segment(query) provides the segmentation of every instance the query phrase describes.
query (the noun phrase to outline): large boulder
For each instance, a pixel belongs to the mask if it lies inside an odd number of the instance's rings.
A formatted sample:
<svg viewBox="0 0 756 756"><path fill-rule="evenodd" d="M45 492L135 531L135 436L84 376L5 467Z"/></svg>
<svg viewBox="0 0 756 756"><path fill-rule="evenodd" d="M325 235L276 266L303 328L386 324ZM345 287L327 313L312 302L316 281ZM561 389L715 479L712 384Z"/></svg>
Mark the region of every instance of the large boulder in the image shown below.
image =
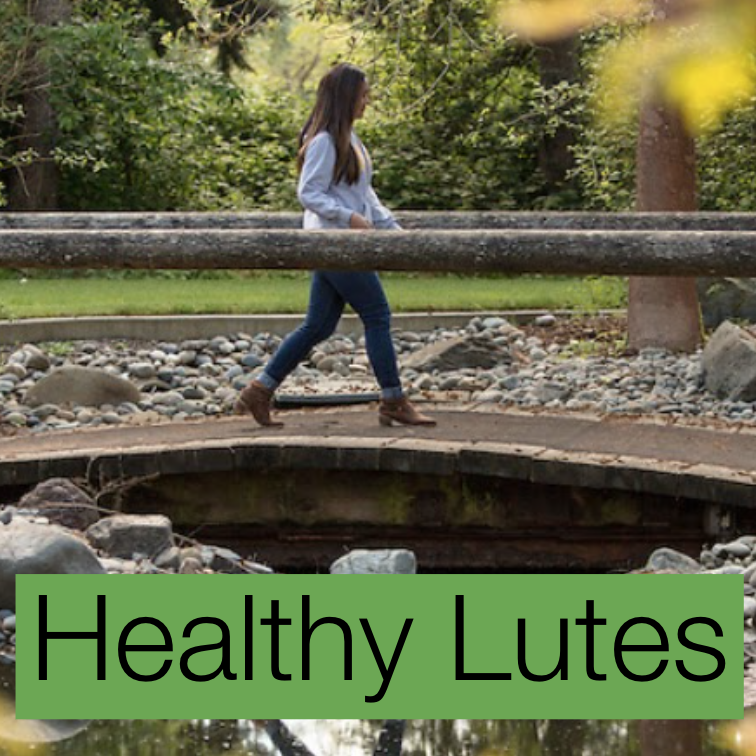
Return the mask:
<svg viewBox="0 0 756 756"><path fill-rule="evenodd" d="M701 278L696 280L704 325L708 328L715 328L726 320L741 320L751 322L756 322L756 279L744 278Z"/></svg>
<svg viewBox="0 0 756 756"><path fill-rule="evenodd" d="M0 526L0 608L15 609L15 577L19 574L104 574L104 570L96 556L84 542L57 526L33 524L16 517L8 525Z"/></svg>
<svg viewBox="0 0 756 756"><path fill-rule="evenodd" d="M170 520L162 515L115 515L101 519L86 530L86 537L93 546L106 552L109 556L124 559L132 559L134 554L140 554L149 558L154 558L173 545L172 525Z"/></svg>
<svg viewBox="0 0 756 756"><path fill-rule="evenodd" d="M417 568L415 555L412 551L404 549L388 549L362 550L358 549L349 552L334 562L330 568L330 574L415 574Z"/></svg>
<svg viewBox="0 0 756 756"><path fill-rule="evenodd" d="M702 366L706 388L720 398L748 402L756 400L756 338L752 334L728 321L720 325L707 344L702 354Z"/></svg>
<svg viewBox="0 0 756 756"><path fill-rule="evenodd" d="M509 350L484 337L468 336L459 336L440 341L422 348L403 360L403 367L422 372L437 370L443 372L469 368L487 369L509 364L513 361Z"/></svg>
<svg viewBox="0 0 756 756"><path fill-rule="evenodd" d="M26 392L24 403L32 407L48 404L56 405L77 404L83 406L101 406L105 404L118 405L126 402L137 403L141 397L139 389L128 381L99 369L76 366L68 366L56 370L39 381Z"/></svg>
<svg viewBox="0 0 756 756"><path fill-rule="evenodd" d="M64 478L53 478L39 484L31 491L22 497L18 504L18 508L45 517L50 521L68 528L83 531L99 519L99 515L93 499L69 480Z"/></svg>

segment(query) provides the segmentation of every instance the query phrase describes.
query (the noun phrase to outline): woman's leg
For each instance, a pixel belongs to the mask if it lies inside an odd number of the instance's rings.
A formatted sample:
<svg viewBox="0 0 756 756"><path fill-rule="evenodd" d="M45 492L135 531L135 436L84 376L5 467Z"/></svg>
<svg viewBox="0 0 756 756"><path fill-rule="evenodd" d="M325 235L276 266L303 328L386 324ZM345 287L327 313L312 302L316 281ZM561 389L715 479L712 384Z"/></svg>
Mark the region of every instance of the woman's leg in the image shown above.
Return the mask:
<svg viewBox="0 0 756 756"><path fill-rule="evenodd" d="M316 344L326 339L334 332L344 308L344 300L323 272L316 271L312 277L308 311L304 322L285 338L257 380L270 391L274 391L307 355Z"/></svg>
<svg viewBox="0 0 756 756"><path fill-rule="evenodd" d="M381 388L381 394L383 399L398 399L403 396L395 352L390 330L391 322L391 312L383 288L377 274L373 272L324 272L323 274L342 300L348 302L362 320L365 331L367 353L377 380Z"/></svg>

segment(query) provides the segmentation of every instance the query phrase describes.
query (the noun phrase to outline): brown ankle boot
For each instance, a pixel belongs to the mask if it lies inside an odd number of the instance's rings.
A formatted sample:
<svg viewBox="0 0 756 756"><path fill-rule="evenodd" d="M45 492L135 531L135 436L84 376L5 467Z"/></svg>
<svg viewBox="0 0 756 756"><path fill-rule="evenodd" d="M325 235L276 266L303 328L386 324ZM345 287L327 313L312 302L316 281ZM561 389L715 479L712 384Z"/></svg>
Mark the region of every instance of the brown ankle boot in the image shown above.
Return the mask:
<svg viewBox="0 0 756 756"><path fill-rule="evenodd" d="M382 399L379 408L379 421L382 426L390 426L395 422L406 425L436 426L436 421L429 417L418 412L405 396L399 399Z"/></svg>
<svg viewBox="0 0 756 756"><path fill-rule="evenodd" d="M235 414L251 414L259 425L267 427L282 427L284 423L277 421L272 421L270 413L270 408L273 392L257 380L253 380L247 387L242 390L234 407Z"/></svg>

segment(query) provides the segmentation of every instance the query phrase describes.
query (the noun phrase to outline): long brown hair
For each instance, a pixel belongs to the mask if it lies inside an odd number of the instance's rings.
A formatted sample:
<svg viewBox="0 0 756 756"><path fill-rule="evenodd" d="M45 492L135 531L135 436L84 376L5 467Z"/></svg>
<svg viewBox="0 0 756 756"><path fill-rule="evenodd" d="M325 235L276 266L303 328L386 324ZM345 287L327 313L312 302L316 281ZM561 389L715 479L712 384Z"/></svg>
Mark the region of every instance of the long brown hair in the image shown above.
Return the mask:
<svg viewBox="0 0 756 756"><path fill-rule="evenodd" d="M340 63L332 68L320 81L315 105L299 136L298 170L302 170L306 149L314 137L323 131L331 134L336 150L336 160L333 179L337 183L345 179L348 184L353 184L359 179L362 163L351 141L351 132L360 96L366 83L366 75L362 70L348 63Z"/></svg>

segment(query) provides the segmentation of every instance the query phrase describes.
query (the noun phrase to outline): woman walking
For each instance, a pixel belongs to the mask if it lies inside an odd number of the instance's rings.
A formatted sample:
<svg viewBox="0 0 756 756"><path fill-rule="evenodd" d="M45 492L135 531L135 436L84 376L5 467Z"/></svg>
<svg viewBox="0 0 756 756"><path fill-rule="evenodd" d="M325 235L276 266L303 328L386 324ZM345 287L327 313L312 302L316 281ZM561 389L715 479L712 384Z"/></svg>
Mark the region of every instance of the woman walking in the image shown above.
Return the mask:
<svg viewBox="0 0 756 756"><path fill-rule="evenodd" d="M371 185L372 165L367 151L353 130L354 121L362 117L369 100L369 87L365 74L355 66L342 63L334 67L320 82L315 106L300 135L298 197L304 208L304 229L400 229L399 225L391 214L380 202ZM364 324L367 353L381 391L379 418L380 424L435 425L435 421L417 411L403 394L390 329L390 311L380 280L375 272L314 271L312 278L308 312L302 325L286 337L259 377L242 390L235 407L236 413L250 413L261 426L279 426L283 423L271 420L270 407L274 391L315 346L333 333L347 303L358 314Z"/></svg>

